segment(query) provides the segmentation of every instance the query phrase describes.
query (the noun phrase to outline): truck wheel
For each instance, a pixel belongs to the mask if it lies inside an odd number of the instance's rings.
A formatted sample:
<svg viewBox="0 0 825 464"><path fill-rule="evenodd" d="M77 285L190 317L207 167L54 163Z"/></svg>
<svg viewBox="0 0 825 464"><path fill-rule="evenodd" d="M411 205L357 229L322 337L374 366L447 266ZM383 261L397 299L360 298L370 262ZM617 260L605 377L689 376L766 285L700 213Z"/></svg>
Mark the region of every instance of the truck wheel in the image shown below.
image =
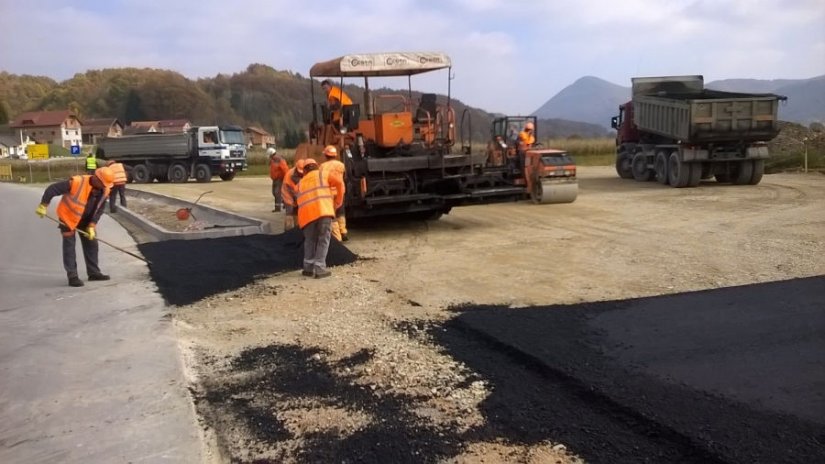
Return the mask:
<svg viewBox="0 0 825 464"><path fill-rule="evenodd" d="M629 179L633 178L632 163L632 156L627 153L626 151L622 150L617 153L616 161L615 166L617 173L621 179Z"/></svg>
<svg viewBox="0 0 825 464"><path fill-rule="evenodd" d="M689 181L687 187L697 187L700 183L702 178L703 168L701 163L690 163L687 165L690 169Z"/></svg>
<svg viewBox="0 0 825 464"><path fill-rule="evenodd" d="M752 161L749 160L736 163L734 171L732 175L732 180L734 185L745 185L750 184L753 173L753 165Z"/></svg>
<svg viewBox="0 0 825 464"><path fill-rule="evenodd" d="M678 152L672 152L669 157L668 166L668 172L669 182L672 187L678 188L682 188L689 185L692 170L691 165L680 160Z"/></svg>
<svg viewBox="0 0 825 464"><path fill-rule="evenodd" d="M132 177L135 183L149 183L152 179L149 170L147 166L143 164L135 165L132 171Z"/></svg>
<svg viewBox="0 0 825 464"><path fill-rule="evenodd" d="M233 172L227 172L226 173L222 173L219 177L224 181L230 181L234 179L237 173Z"/></svg>
<svg viewBox="0 0 825 464"><path fill-rule="evenodd" d="M654 164L655 177L656 181L664 185L667 185L669 181L668 178L668 171L667 167L668 163L668 152L663 150L656 152Z"/></svg>
<svg viewBox="0 0 825 464"><path fill-rule="evenodd" d="M637 181L644 182L649 181L652 177L652 172L647 166L647 158L644 154L640 152L635 154L632 161L632 170L633 178Z"/></svg>
<svg viewBox="0 0 825 464"><path fill-rule="evenodd" d="M185 166L181 164L174 164L169 167L167 176L170 182L175 183L180 183L188 181L189 174Z"/></svg>
<svg viewBox="0 0 825 464"><path fill-rule="evenodd" d="M203 183L212 181L211 180L212 175L210 166L206 164L199 164L195 166L194 175L197 182Z"/></svg>
<svg viewBox="0 0 825 464"><path fill-rule="evenodd" d="M750 185L755 185L759 184L764 174L764 169L765 165L764 160L761 159L757 160L753 160L753 171L752 176L750 180Z"/></svg>

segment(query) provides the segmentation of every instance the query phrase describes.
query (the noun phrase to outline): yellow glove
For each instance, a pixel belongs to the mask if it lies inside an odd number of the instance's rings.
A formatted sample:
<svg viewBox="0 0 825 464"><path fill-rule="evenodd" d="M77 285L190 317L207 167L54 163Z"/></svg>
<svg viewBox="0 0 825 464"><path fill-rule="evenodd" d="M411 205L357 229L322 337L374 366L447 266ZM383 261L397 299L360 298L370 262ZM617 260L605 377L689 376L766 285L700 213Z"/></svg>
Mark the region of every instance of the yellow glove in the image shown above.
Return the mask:
<svg viewBox="0 0 825 464"><path fill-rule="evenodd" d="M96 232L95 227L94 225L89 225L86 232L87 232L87 238L90 240L95 240L96 236Z"/></svg>
<svg viewBox="0 0 825 464"><path fill-rule="evenodd" d="M45 217L47 213L47 205L45 204L39 204L37 208L36 209L36 214L41 218Z"/></svg>

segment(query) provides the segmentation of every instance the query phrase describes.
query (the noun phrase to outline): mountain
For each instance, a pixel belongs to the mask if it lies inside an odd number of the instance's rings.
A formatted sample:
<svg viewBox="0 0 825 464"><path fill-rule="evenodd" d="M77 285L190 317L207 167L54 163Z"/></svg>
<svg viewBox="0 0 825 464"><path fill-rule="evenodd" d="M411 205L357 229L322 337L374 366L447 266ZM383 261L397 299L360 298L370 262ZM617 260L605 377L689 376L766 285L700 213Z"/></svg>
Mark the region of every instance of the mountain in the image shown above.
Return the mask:
<svg viewBox="0 0 825 464"><path fill-rule="evenodd" d="M624 103L630 99L631 91L630 87L623 87L592 76L587 76L579 79L559 92L532 114L541 117L551 117L577 121L581 121L608 127L610 118L616 114L619 105ZM704 85L710 89L735 92L752 93L774 93L788 97L788 101L779 105L779 116L780 120L806 124L825 121L825 75L807 79L788 79L768 80L746 79L728 79L709 82Z"/></svg>
<svg viewBox="0 0 825 464"><path fill-rule="evenodd" d="M532 114L540 118L558 118L575 121L580 121L605 127L609 127L611 117L617 114L619 105L627 102L630 98L630 91L629 87L623 87L593 76L584 76L560 91Z"/></svg>

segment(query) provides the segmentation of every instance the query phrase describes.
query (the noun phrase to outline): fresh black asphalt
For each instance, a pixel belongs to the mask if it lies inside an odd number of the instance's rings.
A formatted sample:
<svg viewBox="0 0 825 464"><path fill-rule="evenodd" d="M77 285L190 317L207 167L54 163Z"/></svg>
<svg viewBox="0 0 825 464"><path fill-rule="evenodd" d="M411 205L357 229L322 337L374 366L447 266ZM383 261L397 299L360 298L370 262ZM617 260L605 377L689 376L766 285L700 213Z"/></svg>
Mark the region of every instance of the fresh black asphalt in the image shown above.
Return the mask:
<svg viewBox="0 0 825 464"><path fill-rule="evenodd" d="M240 288L251 283L257 278L301 269L303 256L303 238L299 230L294 230L276 235L257 235L191 240L173 240L141 243L138 250L151 262L150 274L167 303L174 305L190 304L212 295ZM331 266L347 264L355 261L358 257L334 239L330 245L327 263Z"/></svg>
<svg viewBox="0 0 825 464"><path fill-rule="evenodd" d="M492 397L488 398L489 416L503 417L515 411L529 418L524 429L533 429L545 422L556 424L544 439L561 439L589 462L645 462L805 463L825 462L825 277L818 277L629 300L549 307L514 308L463 308L449 326L478 339L554 384L564 386L566 391L584 399L611 421L588 421L585 414L560 426L553 410L554 398L530 395L530 387L494 385ZM484 376L500 377L498 368L466 348L447 331L436 331L436 335L453 355ZM608 427L617 421L638 432L629 442ZM666 445L664 449L645 450L649 444Z"/></svg>

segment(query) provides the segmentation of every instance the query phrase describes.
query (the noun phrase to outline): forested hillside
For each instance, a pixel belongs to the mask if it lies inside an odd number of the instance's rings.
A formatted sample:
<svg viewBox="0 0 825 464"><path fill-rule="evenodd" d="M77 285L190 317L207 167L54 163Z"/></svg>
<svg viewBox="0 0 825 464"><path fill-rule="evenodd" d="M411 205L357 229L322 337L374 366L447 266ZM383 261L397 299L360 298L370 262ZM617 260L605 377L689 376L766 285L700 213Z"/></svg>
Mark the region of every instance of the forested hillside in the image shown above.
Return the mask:
<svg viewBox="0 0 825 464"><path fill-rule="evenodd" d="M68 109L75 111L81 119L115 117L127 124L134 120L188 119L194 124L231 124L260 126L274 134L279 143L287 145L299 138L312 118L311 98L309 79L296 73L276 70L263 64L251 64L241 73L191 80L173 71L153 69L126 68L91 70L59 83L46 77L0 73L0 125L26 111ZM604 129L594 125L562 120L540 121L541 137L598 136L607 134ZM464 128L471 127L473 141L480 142L487 138L492 115L480 109L469 108ZM353 86L344 88L357 103L361 101L363 88ZM458 125L467 106L454 100ZM393 93L398 92L380 88L374 93ZM323 93L319 86L315 88L316 98Z"/></svg>

